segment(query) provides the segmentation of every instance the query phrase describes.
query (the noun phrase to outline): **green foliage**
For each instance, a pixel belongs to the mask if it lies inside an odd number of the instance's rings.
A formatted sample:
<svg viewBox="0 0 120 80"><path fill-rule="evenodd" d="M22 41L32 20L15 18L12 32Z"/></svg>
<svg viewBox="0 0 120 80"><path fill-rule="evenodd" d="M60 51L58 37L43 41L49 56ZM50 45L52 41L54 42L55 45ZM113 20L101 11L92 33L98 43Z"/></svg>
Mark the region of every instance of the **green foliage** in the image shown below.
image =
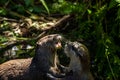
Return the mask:
<svg viewBox="0 0 120 80"><path fill-rule="evenodd" d="M47 11L49 15L50 14L49 10L44 0L40 0Z"/></svg>
<svg viewBox="0 0 120 80"><path fill-rule="evenodd" d="M34 5L34 0L24 0L26 6Z"/></svg>
<svg viewBox="0 0 120 80"><path fill-rule="evenodd" d="M0 47L1 45L2 47L1 43L8 41L8 39L6 37L2 36L0 36Z"/></svg>
<svg viewBox="0 0 120 80"><path fill-rule="evenodd" d="M15 14L16 11L19 15L20 14L27 16L31 16L33 12L34 13L40 14L42 12L49 14L50 14L50 13L45 1L43 0L37 0L37 5L36 7L36 2L33 0L25 0L21 1L21 0L16 1L12 0L1 0L0 3L0 7L1 5L0 10L0 14L1 16L5 16L9 15L10 16L11 15L17 17L16 16L17 15L13 15L13 13L11 14L12 10ZM21 16L17 16L18 17L19 17Z"/></svg>
<svg viewBox="0 0 120 80"><path fill-rule="evenodd" d="M77 13L75 12L79 13L83 11L85 7L83 6L86 6L79 3L75 3L77 2L73 3L65 1L59 1L54 3L53 4L52 9L53 11L51 12L58 12L62 14L64 14Z"/></svg>
<svg viewBox="0 0 120 80"><path fill-rule="evenodd" d="M34 0L24 0L24 3L19 0L16 2L14 2L11 0L10 1L8 6L12 6L8 9L18 12L16 13L24 14L27 16L28 16L26 11L28 11L32 13L38 14L42 13L46 13L44 9L46 9L47 13L50 14L50 13L53 14L55 13L60 14L73 14L75 15L74 19L67 23L70 25L65 25L68 27L66 32L63 33L67 38L72 40L73 41L79 40L83 39L85 41L84 44L89 48L91 59L91 69L96 80L119 80L120 78L120 41L120 0L95 0L97 1L85 0L82 1L78 0L55 0L49 1L39 0L37 4L35 2ZM8 14L6 9L2 7L0 7L0 15L5 16ZM7 27L8 27L6 22L3 22L1 26L0 27L0 31L8 29ZM0 3L0 5L4 6L7 1L8 3L8 0L1 0ZM2 42L7 41L7 38L0 37L0 41ZM20 51L18 55L19 56L24 57L21 54L22 51ZM40 4L41 1L42 6L40 5L38 5L38 3ZM1 59L2 62L6 60L2 59ZM65 58L62 56L60 56L60 58ZM63 60L62 64L64 61L64 59L60 59ZM31 44L33 44L32 42L31 40ZM19 5L17 3L18 1ZM67 62L65 62L65 63L69 63ZM49 10L48 8L49 6Z"/></svg>
<svg viewBox="0 0 120 80"><path fill-rule="evenodd" d="M0 8L0 15L4 15L4 17L7 13L5 9Z"/></svg>

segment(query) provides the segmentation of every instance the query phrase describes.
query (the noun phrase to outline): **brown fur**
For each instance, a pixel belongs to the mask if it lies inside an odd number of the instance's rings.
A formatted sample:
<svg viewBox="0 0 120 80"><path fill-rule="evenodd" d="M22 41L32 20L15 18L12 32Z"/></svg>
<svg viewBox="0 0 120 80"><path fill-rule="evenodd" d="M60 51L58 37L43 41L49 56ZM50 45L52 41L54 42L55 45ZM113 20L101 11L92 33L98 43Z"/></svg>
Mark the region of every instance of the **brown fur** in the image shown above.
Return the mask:
<svg viewBox="0 0 120 80"><path fill-rule="evenodd" d="M67 56L70 57L70 62L68 68L67 66L68 71L72 71L74 73L71 75L69 75L64 78L56 78L56 80L94 80L90 71L90 61L87 47L80 43L76 42L68 42L65 46L64 50Z"/></svg>
<svg viewBox="0 0 120 80"><path fill-rule="evenodd" d="M8 61L0 65L0 80L48 80L48 76L47 78L46 74L50 74L57 77L58 75L59 77L59 72L56 70L58 70L56 65L57 65L59 61L57 60L57 56L56 51L58 47L56 47L57 44L61 42L62 38L62 36L57 34L52 34L54 35L49 35L42 38L37 42L37 44L35 52L35 56L33 58L25 59L17 59Z"/></svg>

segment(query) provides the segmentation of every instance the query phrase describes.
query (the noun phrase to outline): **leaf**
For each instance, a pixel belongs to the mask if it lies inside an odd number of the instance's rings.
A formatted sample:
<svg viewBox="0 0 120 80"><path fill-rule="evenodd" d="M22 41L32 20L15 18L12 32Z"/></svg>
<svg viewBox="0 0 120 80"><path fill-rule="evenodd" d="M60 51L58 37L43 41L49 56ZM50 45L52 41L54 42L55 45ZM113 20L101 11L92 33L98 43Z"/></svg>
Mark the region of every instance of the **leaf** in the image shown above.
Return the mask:
<svg viewBox="0 0 120 80"><path fill-rule="evenodd" d="M63 0L58 0L59 3L63 3L65 1Z"/></svg>
<svg viewBox="0 0 120 80"><path fill-rule="evenodd" d="M120 0L114 0L118 3L120 3Z"/></svg>
<svg viewBox="0 0 120 80"><path fill-rule="evenodd" d="M117 16L116 20L117 19L120 19L120 9L118 9Z"/></svg>
<svg viewBox="0 0 120 80"><path fill-rule="evenodd" d="M0 9L0 15L6 15L7 13L8 12L4 9Z"/></svg>
<svg viewBox="0 0 120 80"><path fill-rule="evenodd" d="M33 6L34 11L38 13L39 13L43 10L38 6Z"/></svg>
<svg viewBox="0 0 120 80"><path fill-rule="evenodd" d="M108 9L112 8L118 3L116 1L112 0L109 4L109 5Z"/></svg>
<svg viewBox="0 0 120 80"><path fill-rule="evenodd" d="M49 10L44 0L40 0L47 11L49 15L50 14Z"/></svg>
<svg viewBox="0 0 120 80"><path fill-rule="evenodd" d="M33 5L33 0L24 0L24 1L26 5L26 6Z"/></svg>
<svg viewBox="0 0 120 80"><path fill-rule="evenodd" d="M18 12L23 13L25 12L24 7L25 6L20 5L16 5L17 9Z"/></svg>
<svg viewBox="0 0 120 80"><path fill-rule="evenodd" d="M93 12L89 9L87 10L89 15L90 14Z"/></svg>

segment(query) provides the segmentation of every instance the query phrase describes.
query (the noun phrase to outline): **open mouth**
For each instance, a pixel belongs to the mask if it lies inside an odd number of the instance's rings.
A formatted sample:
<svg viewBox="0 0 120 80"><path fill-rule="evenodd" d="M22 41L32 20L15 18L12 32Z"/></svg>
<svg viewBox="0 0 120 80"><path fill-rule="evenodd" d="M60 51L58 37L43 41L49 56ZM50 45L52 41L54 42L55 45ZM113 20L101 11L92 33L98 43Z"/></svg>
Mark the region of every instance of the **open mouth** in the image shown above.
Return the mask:
<svg viewBox="0 0 120 80"><path fill-rule="evenodd" d="M58 49L62 48L61 42L57 42L55 45L56 49Z"/></svg>

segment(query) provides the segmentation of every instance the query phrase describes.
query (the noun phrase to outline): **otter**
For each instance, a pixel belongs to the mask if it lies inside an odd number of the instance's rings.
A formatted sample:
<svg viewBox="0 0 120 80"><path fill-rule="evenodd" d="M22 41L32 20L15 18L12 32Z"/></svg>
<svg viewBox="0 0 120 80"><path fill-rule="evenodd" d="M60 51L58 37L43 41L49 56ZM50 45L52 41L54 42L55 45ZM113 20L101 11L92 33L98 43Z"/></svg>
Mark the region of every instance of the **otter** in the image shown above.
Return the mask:
<svg viewBox="0 0 120 80"><path fill-rule="evenodd" d="M63 37L61 35L57 34L50 34L52 35L48 35L38 40L37 44L36 45L35 52L35 56L33 58L23 59L17 59L8 61L2 64L0 64L0 80L49 80L51 79L49 75L55 76L55 77L59 78L65 76L65 73L60 73L60 71L57 66L58 64L59 66L59 62L57 54L57 49L61 48L61 42L63 39Z"/></svg>
<svg viewBox="0 0 120 80"><path fill-rule="evenodd" d="M75 42L68 41L68 43L67 41L64 49L64 53L65 51L66 56L70 58L70 62L68 68L67 67L68 71L72 71L73 75L72 76L68 76L64 78L60 79L61 80L94 80L92 75L90 71L90 59L88 50L86 46L85 45L75 41Z"/></svg>

